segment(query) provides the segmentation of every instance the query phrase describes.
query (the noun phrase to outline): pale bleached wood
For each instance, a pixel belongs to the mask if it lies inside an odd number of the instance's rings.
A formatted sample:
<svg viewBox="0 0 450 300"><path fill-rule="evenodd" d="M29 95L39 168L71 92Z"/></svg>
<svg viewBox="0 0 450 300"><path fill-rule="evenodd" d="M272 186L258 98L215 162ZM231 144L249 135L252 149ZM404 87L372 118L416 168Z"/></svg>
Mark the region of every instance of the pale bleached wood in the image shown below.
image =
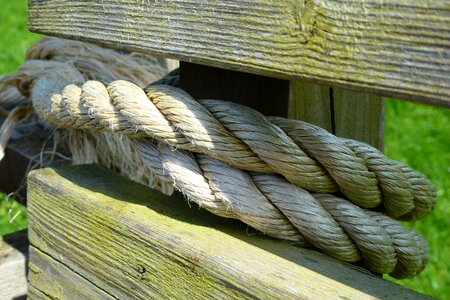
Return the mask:
<svg viewBox="0 0 450 300"><path fill-rule="evenodd" d="M100 289L70 269L59 261L51 257L34 247L30 247L30 253L29 274L28 279L31 286L45 295L49 295L57 299L115 299L115 297Z"/></svg>
<svg viewBox="0 0 450 300"><path fill-rule="evenodd" d="M334 111L334 134L340 137L345 137L360 141L365 142L381 150L384 148L384 119L385 109L383 97L367 93L363 93L336 88L332 92Z"/></svg>
<svg viewBox="0 0 450 300"><path fill-rule="evenodd" d="M179 68L180 62L177 60L171 59L167 59L166 61L167 65L167 69L170 71L175 70L173 69Z"/></svg>
<svg viewBox="0 0 450 300"><path fill-rule="evenodd" d="M4 237L0 237L0 299L11 299L23 297L27 294L27 287L26 270L28 259L28 246L27 231L25 230Z"/></svg>
<svg viewBox="0 0 450 300"><path fill-rule="evenodd" d="M320 298L335 299L339 298L356 299L377 298L390 299L414 299L424 297L412 291L310 250L298 248L282 242L254 234L248 235L245 226L239 222L215 216L195 207L190 208L184 200L177 197L169 197L127 180L116 174L96 166L75 166L56 169L44 169L31 172L28 181L29 234L31 245L47 255L63 264L94 285L117 298L220 299L252 298L273 299L315 299Z"/></svg>
<svg viewBox="0 0 450 300"><path fill-rule="evenodd" d="M332 104L330 98L330 89L328 86L313 84L295 80L290 81L290 93L288 118L300 120L319 126L333 134L332 109Z"/></svg>
<svg viewBox="0 0 450 300"><path fill-rule="evenodd" d="M447 0L310 0L306 1L290 0L244 0L221 1L203 0L116 1L74 0L29 0L29 30L41 33L94 42L117 48L146 52L186 61L278 77L301 79L392 96L450 106L450 6Z"/></svg>

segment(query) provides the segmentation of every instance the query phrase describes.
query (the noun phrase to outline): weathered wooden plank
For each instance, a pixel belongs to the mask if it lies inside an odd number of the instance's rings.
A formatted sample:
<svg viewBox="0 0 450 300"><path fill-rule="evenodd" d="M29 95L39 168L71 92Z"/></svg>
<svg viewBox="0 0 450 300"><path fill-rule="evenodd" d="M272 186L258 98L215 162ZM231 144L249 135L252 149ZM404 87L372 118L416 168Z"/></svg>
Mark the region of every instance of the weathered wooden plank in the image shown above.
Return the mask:
<svg viewBox="0 0 450 300"><path fill-rule="evenodd" d="M169 197L128 180L102 168L94 166L76 166L54 169L44 169L31 172L28 181L29 216L30 222L29 233L32 246L65 266L97 287L118 298L155 298L186 299L246 298L287 299L348 298L353 299L374 298L411 299L424 297L407 289L310 250L300 248L256 234L248 235L243 224L234 220L220 218L197 208L190 208L184 200L176 197Z"/></svg>
<svg viewBox="0 0 450 300"><path fill-rule="evenodd" d="M185 62L180 62L180 87L186 91L192 96L197 99L217 99L230 101L251 107L266 115L286 117L288 111L289 89L289 81L280 79L211 67Z"/></svg>
<svg viewBox="0 0 450 300"><path fill-rule="evenodd" d="M106 293L79 275L68 268L62 263L39 250L34 247L30 247L30 253L29 274L28 278L30 285L39 291L42 291L54 298L59 299L115 299L113 296Z"/></svg>
<svg viewBox="0 0 450 300"><path fill-rule="evenodd" d="M0 299L25 299L27 292L27 273L28 251L28 245L27 230L17 232L0 238Z"/></svg>
<svg viewBox="0 0 450 300"><path fill-rule="evenodd" d="M370 92L442 105L450 107L450 3L445 0L386 0L382 1L366 0L323 0L303 1L291 0L281 1L241 0L223 1L203 0L117 1L29 0L29 29L34 32L94 42L113 47L145 52L197 63L283 78L301 79Z"/></svg>
<svg viewBox="0 0 450 300"><path fill-rule="evenodd" d="M341 137L345 137L368 143L382 151L384 147L384 118L385 110L383 97L367 93L362 93L338 88L334 88L332 93L334 112L334 134Z"/></svg>
<svg viewBox="0 0 450 300"><path fill-rule="evenodd" d="M319 126L332 133L334 129L333 114L333 105L331 102L330 94L331 92L330 87L322 85L313 84L295 80L290 81L290 94L288 118L300 120Z"/></svg>
<svg viewBox="0 0 450 300"><path fill-rule="evenodd" d="M29 288L27 298L31 300L47 300L51 299L50 297L46 295L41 291L30 285Z"/></svg>

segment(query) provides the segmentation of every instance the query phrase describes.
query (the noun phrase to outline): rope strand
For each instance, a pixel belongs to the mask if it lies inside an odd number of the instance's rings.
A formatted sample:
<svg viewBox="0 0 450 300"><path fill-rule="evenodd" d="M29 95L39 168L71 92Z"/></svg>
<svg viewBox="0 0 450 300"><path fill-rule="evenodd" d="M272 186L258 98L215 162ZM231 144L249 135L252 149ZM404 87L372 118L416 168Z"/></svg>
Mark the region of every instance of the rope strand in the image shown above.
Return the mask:
<svg viewBox="0 0 450 300"><path fill-rule="evenodd" d="M433 185L424 177L411 169L399 167L398 163L388 159L376 149L366 144L333 136L321 128L299 121L280 118L266 118L252 109L228 102L216 100L202 100L197 102L184 92L174 87L166 86L151 86L146 89L147 95L136 85L121 80L104 87L100 82L88 81L79 88L74 85L68 85L62 90L60 108L52 107L54 117L48 117L48 108L36 109L39 115L57 127L63 128L72 127L87 130L105 130L138 136L146 136L174 147L196 153L202 153L226 163L231 166L248 171L279 173L296 185L314 192L327 193L340 191L351 201L361 207L374 208L382 204L387 214L394 218L413 219L422 217L433 209L435 201L435 193ZM108 99L104 90L108 91Z"/></svg>
<svg viewBox="0 0 450 300"><path fill-rule="evenodd" d="M336 137L321 128L304 122L276 117L266 117L253 109L234 103L217 100L194 100L185 92L175 87L179 80L177 69L143 90L144 84L153 74L161 71L161 65L155 60L132 54L122 54L96 46L70 41L58 51L59 39L46 39L29 49L28 60L15 74L0 78L0 94L20 91L25 96L30 96L36 113L53 127L70 129L74 163L99 162L116 169L133 179L170 194L175 188L184 193L187 199L220 216L238 219L269 236L302 246L313 246L327 254L347 262L363 260L370 270L380 273L388 273L397 278L411 277L422 271L428 259L426 242L417 232L403 227L390 217L411 220L423 217L434 208L436 195L433 185L421 174L402 164L386 158L380 151L364 143ZM76 49L83 49L89 56L81 58ZM390 216L369 209L381 209ZM128 80L110 81L121 77ZM141 74L139 64L145 64Z"/></svg>

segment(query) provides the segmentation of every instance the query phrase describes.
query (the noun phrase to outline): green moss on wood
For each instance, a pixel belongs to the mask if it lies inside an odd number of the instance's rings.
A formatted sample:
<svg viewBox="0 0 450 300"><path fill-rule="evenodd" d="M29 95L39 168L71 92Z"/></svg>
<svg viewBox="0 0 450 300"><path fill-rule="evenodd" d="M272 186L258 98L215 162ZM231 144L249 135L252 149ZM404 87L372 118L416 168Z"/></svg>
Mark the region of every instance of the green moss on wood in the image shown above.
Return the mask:
<svg viewBox="0 0 450 300"><path fill-rule="evenodd" d="M450 25L450 7L442 1L417 0L380 2L371 0L351 1L329 1L297 0L275 1L221 1L213 0L171 1L167 0L151 1L85 1L51 0L47 1L29 0L29 29L41 33L91 41L114 47L140 51L201 64L283 78L306 80L329 85L373 92L384 95L416 100L450 106L450 83L447 75L448 57L441 54L448 52L449 44L447 29Z"/></svg>
<svg viewBox="0 0 450 300"><path fill-rule="evenodd" d="M57 261L102 290L115 297L159 298L163 296L170 298L264 298L271 299L327 297L332 295L350 298L372 297L417 298L418 294L378 278L370 276L320 254L257 235L248 236L244 225L236 221L217 217L197 208L191 208L178 196L169 197L128 180L102 168L91 166L76 166L57 169L45 169L32 172L28 178L30 223L29 234L31 246L50 257L49 266ZM47 280L37 273L30 277L32 286L37 286L39 280Z"/></svg>

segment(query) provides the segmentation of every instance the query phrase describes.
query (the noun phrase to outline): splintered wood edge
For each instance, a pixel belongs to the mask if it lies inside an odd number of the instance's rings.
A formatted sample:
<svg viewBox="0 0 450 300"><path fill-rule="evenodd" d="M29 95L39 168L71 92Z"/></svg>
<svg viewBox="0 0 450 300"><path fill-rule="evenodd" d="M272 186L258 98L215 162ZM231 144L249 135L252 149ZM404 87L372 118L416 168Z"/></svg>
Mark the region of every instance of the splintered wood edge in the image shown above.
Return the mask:
<svg viewBox="0 0 450 300"><path fill-rule="evenodd" d="M303 80L383 95L450 107L450 56L444 55L450 51L450 6L444 1L412 0L398 0L378 1L368 0L300 1L296 0L272 1L249 0L245 1L176 0L144 1L125 0L119 1L29 0L29 30L39 33L91 42L122 49L144 52L176 59L234 70L282 78Z"/></svg>
<svg viewBox="0 0 450 300"><path fill-rule="evenodd" d="M295 298L393 298L417 299L424 296L313 251L299 248L256 234L248 234L244 225L237 221L218 217L188 205L184 200L176 196L169 197L131 181L98 166L74 166L54 169L43 169L31 172L28 179L29 236L32 247L44 255L48 264L59 263L66 265L66 269L59 268L62 281L64 272L73 272L107 294L117 298L131 297L206 298L251 298L255 297L276 299ZM38 280L48 280L49 276L35 274L29 278L33 288L43 285ZM37 264L31 257L31 264Z"/></svg>

